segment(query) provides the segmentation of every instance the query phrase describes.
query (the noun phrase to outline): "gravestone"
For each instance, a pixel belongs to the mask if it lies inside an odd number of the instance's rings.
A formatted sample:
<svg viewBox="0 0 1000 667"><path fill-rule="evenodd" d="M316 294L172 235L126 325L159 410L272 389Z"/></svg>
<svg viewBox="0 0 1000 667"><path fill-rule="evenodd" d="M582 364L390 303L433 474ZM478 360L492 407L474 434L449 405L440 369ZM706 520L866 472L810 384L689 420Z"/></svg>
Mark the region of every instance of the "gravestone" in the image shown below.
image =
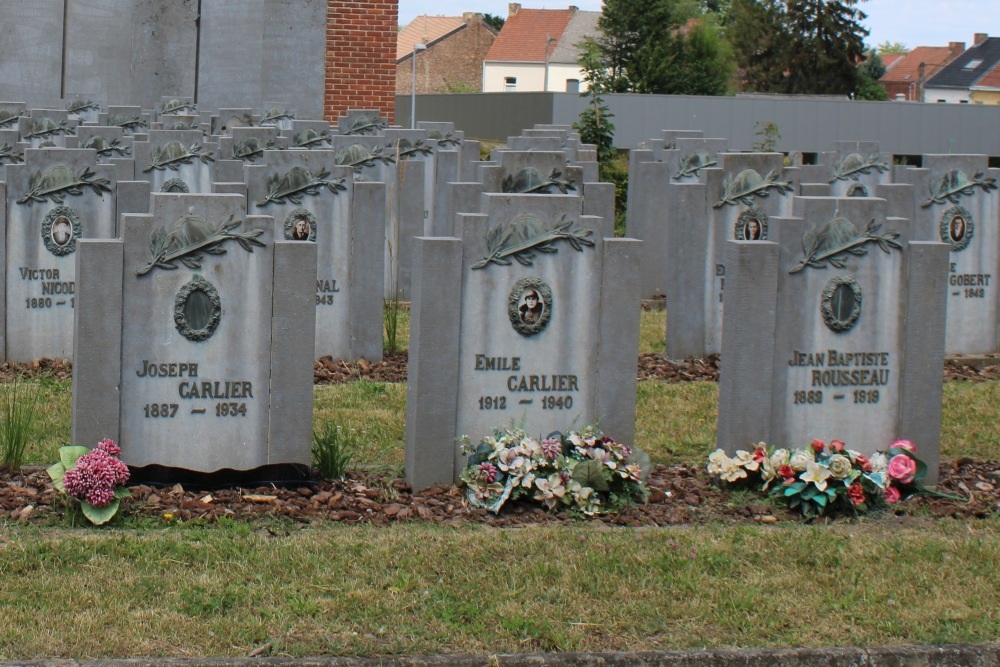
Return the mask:
<svg viewBox="0 0 1000 667"><path fill-rule="evenodd" d="M135 176L135 163L132 152L133 136L126 136L122 128L97 125L84 125L77 128L77 147L95 149L98 163L115 165L118 171L118 180L133 180Z"/></svg>
<svg viewBox="0 0 1000 667"><path fill-rule="evenodd" d="M705 183L705 169L719 166L720 154L727 151L728 140L722 139L670 135L669 145L662 139L656 140L657 150L644 149L631 151L626 216L626 233L632 238L643 240L641 267L642 284L641 293L645 299L659 299L666 295L668 266L663 260L669 231L677 221L679 208L674 196L677 191L672 186L683 183Z"/></svg>
<svg viewBox="0 0 1000 667"><path fill-rule="evenodd" d="M770 231L770 217L791 214L792 196L798 186L796 169L783 169L783 156L778 153L723 153L718 156L719 165L701 169L705 183L683 182L668 187L674 202L663 201L665 188L649 194L655 199L649 205L652 211L665 211L669 204L674 216L666 229L661 262L665 263L666 303L667 314L666 355L670 358L698 358L721 352L723 301L727 270L725 250L727 240L768 240Z"/></svg>
<svg viewBox="0 0 1000 667"><path fill-rule="evenodd" d="M886 450L897 437L913 440L935 479L939 458L947 248L941 243L912 241L912 222L887 216L884 199L795 197L793 217L775 217L769 241L728 241L727 277L718 421L718 446L731 453L762 441L777 447L800 448L813 439L840 440L863 454Z"/></svg>
<svg viewBox="0 0 1000 667"><path fill-rule="evenodd" d="M343 135L356 136L383 135L388 126L387 120L380 115L377 110L358 110L348 110L344 116L338 118L338 134Z"/></svg>
<svg viewBox="0 0 1000 667"><path fill-rule="evenodd" d="M216 179L220 182L242 182L244 178L244 165L260 164L263 160L264 152L270 150L277 150L287 145L287 140L278 138L278 129L274 126L267 127L242 127L234 128L229 136L221 136L218 141L219 157L216 162Z"/></svg>
<svg viewBox="0 0 1000 667"><path fill-rule="evenodd" d="M1000 295L996 283L1000 268L1000 195L997 188L1000 169L989 169L986 155L924 155L922 168L910 168L896 174L913 184L915 219L918 238L943 242L949 247L946 352L950 354L987 354L1000 352Z"/></svg>
<svg viewBox="0 0 1000 667"><path fill-rule="evenodd" d="M285 104L275 103L265 103L264 107L257 121L257 125L264 127L276 127L281 134L285 134L292 129L292 124L296 117L296 111Z"/></svg>
<svg viewBox="0 0 1000 667"><path fill-rule="evenodd" d="M265 152L264 164L246 166L248 206L252 214L269 215L275 219L275 238L293 241L307 241L316 245L319 271L315 276L316 333L314 359L329 355L335 359L379 361L382 357L383 260L385 188L383 183L354 182L352 168L337 165L334 151L287 150Z"/></svg>
<svg viewBox="0 0 1000 667"><path fill-rule="evenodd" d="M26 104L22 102L0 102L0 130L19 130L19 117L27 115Z"/></svg>
<svg viewBox="0 0 1000 667"><path fill-rule="evenodd" d="M478 163L478 182L448 182L436 194L434 225L424 230L427 235L451 236L455 234L457 213L478 213L482 193L500 193L542 195L561 194L582 197L582 214L597 216L601 219L600 228L596 232L601 238L614 236L614 184L583 181L584 176L582 167L566 164L566 153L559 151L504 151L493 154L497 162Z"/></svg>
<svg viewBox="0 0 1000 667"><path fill-rule="evenodd" d="M149 130L150 114L138 106L123 106L109 105L106 113L100 113L100 123L105 125L123 128L125 135L143 135Z"/></svg>
<svg viewBox="0 0 1000 667"><path fill-rule="evenodd" d="M333 135L337 165L351 167L354 171L354 180L386 183L384 215L384 297L409 300L413 247L413 238L424 234L426 216L425 198L428 187L425 177L425 168L429 163L424 152L433 153L434 143L417 137L411 142L406 135L389 137L382 135ZM367 115L357 115L363 122L368 123L373 119Z"/></svg>
<svg viewBox="0 0 1000 667"><path fill-rule="evenodd" d="M96 100L94 95L85 95L81 94L69 96L65 102L64 107L68 114L70 120L76 121L79 125L88 124L98 124L100 113L103 107L101 102Z"/></svg>
<svg viewBox="0 0 1000 667"><path fill-rule="evenodd" d="M580 197L483 194L482 214L460 214L458 238L417 238L410 326L406 443L406 478L414 488L457 481L465 463L455 438L466 434L473 442L513 422L536 436L600 421L602 430L621 442L631 442L634 430L639 306L635 280L637 240L597 238L598 220L582 214Z"/></svg>
<svg viewBox="0 0 1000 667"><path fill-rule="evenodd" d="M76 121L70 121L67 111L56 109L33 109L29 111L29 117L19 117L19 130L22 142L33 148L46 147L67 147L67 136L75 134Z"/></svg>
<svg viewBox="0 0 1000 667"><path fill-rule="evenodd" d="M19 143L20 137L19 133L17 129L0 129L0 182L6 182L6 165L23 163L24 157L25 144Z"/></svg>
<svg viewBox="0 0 1000 667"><path fill-rule="evenodd" d="M799 170L802 184L810 184L810 191L823 196L847 197L863 197L876 196L878 187L892 182L891 163L891 155L880 154L878 141L840 141L835 143L832 151L826 151L818 154L818 165L802 165ZM819 186L825 184L825 189Z"/></svg>
<svg viewBox="0 0 1000 667"><path fill-rule="evenodd" d="M217 180L215 159L218 153L218 144L202 142L202 133L197 130L149 130L147 141L138 141L134 143L136 177L150 181L153 192L194 193L206 194L213 192L213 183Z"/></svg>
<svg viewBox="0 0 1000 667"><path fill-rule="evenodd" d="M333 142L332 138L333 134L330 124L326 121L314 120L296 120L291 121L291 130L286 134L290 134L289 148L315 149L327 149L331 147Z"/></svg>
<svg viewBox="0 0 1000 667"><path fill-rule="evenodd" d="M315 244L274 241L272 218L245 215L245 198L232 194L201 195L153 193L151 214L123 216L121 240L81 242L78 260L80 306L75 329L72 443L88 443L111 437L122 445L122 459L131 466L159 465L191 471L252 470L265 465L287 463L308 464L310 457L314 316Z"/></svg>
<svg viewBox="0 0 1000 667"><path fill-rule="evenodd" d="M428 139L433 139L438 141L438 151L446 151L455 150L459 152L458 177L450 178L449 167L439 167L438 183L472 180L476 171L472 165L480 160L481 148L481 142L465 138L463 131L456 130L453 122L417 121L417 128L426 130ZM445 171L445 176L439 173Z"/></svg>
<svg viewBox="0 0 1000 667"><path fill-rule="evenodd" d="M157 118L161 120L163 116L175 116L179 115L186 116L198 116L198 109L192 97L187 97L163 96L157 110Z"/></svg>
<svg viewBox="0 0 1000 667"><path fill-rule="evenodd" d="M116 201L117 177L115 167L96 164L94 150L45 148L25 150L25 163L8 165L6 169L6 200L4 225L6 257L4 296L5 300L5 359L22 363L41 358L70 359L73 353L73 321L76 298L75 256L79 240L85 238L113 238L116 233Z"/></svg>

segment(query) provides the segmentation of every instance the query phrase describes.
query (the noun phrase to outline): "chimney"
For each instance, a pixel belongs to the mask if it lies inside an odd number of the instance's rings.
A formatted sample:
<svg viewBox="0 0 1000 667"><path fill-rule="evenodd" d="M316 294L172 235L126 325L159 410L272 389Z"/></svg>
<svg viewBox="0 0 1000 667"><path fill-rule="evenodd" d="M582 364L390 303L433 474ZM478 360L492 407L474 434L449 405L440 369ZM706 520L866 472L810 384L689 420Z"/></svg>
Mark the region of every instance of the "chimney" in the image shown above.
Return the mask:
<svg viewBox="0 0 1000 667"><path fill-rule="evenodd" d="M508 18L517 14L521 7L521 3L512 2L508 4Z"/></svg>
<svg viewBox="0 0 1000 667"><path fill-rule="evenodd" d="M978 45L985 41L989 36L987 33L974 33L974 45Z"/></svg>
<svg viewBox="0 0 1000 667"><path fill-rule="evenodd" d="M469 24L473 22L476 17L481 18L481 14L478 14L474 12L463 12L462 17L464 23Z"/></svg>

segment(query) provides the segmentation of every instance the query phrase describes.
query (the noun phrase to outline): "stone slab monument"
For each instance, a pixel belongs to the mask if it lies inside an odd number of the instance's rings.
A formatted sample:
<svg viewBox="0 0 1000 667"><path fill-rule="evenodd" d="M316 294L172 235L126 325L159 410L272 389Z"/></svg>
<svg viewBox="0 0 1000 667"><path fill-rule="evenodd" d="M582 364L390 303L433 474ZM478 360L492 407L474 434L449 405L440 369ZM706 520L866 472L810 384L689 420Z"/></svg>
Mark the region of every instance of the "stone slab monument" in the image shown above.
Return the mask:
<svg viewBox="0 0 1000 667"><path fill-rule="evenodd" d="M40 358L70 359L73 354L73 323L76 300L75 255L81 238L112 238L116 235L117 177L114 166L97 164L95 151L91 149L40 148L26 150L24 164L11 164L6 167L6 199L4 224L0 226L6 257L3 294L5 318L4 333L4 359L24 363Z"/></svg>
<svg viewBox="0 0 1000 667"><path fill-rule="evenodd" d="M466 434L473 442L512 423L540 435L598 422L603 431L620 441L630 442L634 432L639 305L636 283L638 241L627 239L601 239L595 232L601 225L597 218L583 215L580 197L483 194L482 214L459 214L459 238L417 238L410 327L406 444L406 477L415 488L457 480L466 462L455 439Z"/></svg>
<svg viewBox="0 0 1000 667"><path fill-rule="evenodd" d="M273 216L276 225L275 238L291 241L303 241L315 244L318 258L318 271L315 277L316 334L314 359L328 355L336 359L377 361L382 359L383 347L383 255L385 184L377 182L354 182L352 168L337 165L334 150L265 151L262 165L246 166L248 205L251 214Z"/></svg>
<svg viewBox="0 0 1000 667"><path fill-rule="evenodd" d="M153 193L150 214L123 216L121 239L81 243L77 259L79 309L75 327L72 443L92 443L108 437L121 443L123 460L131 466L158 465L190 471L251 470L274 464L308 464L310 460L315 310L316 245L274 239L273 218L246 215L245 198L234 194L199 195Z"/></svg>
<svg viewBox="0 0 1000 667"><path fill-rule="evenodd" d="M919 238L938 240L949 247L946 352L950 354L988 354L1000 352L1000 293L996 281L1000 271L1000 191L998 187L1000 169L989 169L986 155L924 155L922 168L905 169L901 173L913 186L915 221Z"/></svg>
<svg viewBox="0 0 1000 667"><path fill-rule="evenodd" d="M805 447L813 439L842 441L863 454L886 450L897 437L912 440L929 469L928 480L936 479L939 461L946 280L947 246L938 242L913 241L911 221L886 216L885 200L871 198L796 197L792 217L774 219L769 241L729 241L718 421L718 446L730 453L762 441L779 448Z"/></svg>

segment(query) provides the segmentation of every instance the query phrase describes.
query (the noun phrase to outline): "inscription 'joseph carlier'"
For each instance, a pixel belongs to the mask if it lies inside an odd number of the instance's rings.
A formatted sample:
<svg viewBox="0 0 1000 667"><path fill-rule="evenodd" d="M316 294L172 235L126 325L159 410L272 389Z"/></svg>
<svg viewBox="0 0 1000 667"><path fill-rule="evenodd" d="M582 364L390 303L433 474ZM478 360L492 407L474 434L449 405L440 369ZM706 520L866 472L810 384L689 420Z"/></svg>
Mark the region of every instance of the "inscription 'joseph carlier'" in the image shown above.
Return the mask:
<svg viewBox="0 0 1000 667"><path fill-rule="evenodd" d="M253 398L252 382L244 380L206 381L197 382L183 381L178 384L178 396L183 399L224 399ZM193 362L164 362L158 363L143 359L141 368L135 372L137 377L144 378L179 378L183 377L190 378L198 377L198 364Z"/></svg>

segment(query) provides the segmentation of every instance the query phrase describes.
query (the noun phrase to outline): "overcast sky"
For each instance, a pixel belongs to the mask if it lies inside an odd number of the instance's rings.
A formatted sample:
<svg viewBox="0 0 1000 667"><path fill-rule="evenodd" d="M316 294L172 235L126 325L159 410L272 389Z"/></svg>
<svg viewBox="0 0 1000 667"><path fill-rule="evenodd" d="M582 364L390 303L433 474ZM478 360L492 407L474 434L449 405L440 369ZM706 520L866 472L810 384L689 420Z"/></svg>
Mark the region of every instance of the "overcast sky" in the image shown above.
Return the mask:
<svg viewBox="0 0 1000 667"><path fill-rule="evenodd" d="M860 7L868 16L864 23L871 33L866 41L870 45L886 42L901 42L911 48L918 46L944 46L953 41L962 41L971 46L974 33L980 32L1000 37L1000 0L868 0L860 3ZM399 0L399 22L404 25L420 14L459 16L467 10L507 17L508 2L504 0ZM601 0L566 0L559 2L552 0L521 0L522 6L531 8L564 9L572 4L584 10L601 10Z"/></svg>

